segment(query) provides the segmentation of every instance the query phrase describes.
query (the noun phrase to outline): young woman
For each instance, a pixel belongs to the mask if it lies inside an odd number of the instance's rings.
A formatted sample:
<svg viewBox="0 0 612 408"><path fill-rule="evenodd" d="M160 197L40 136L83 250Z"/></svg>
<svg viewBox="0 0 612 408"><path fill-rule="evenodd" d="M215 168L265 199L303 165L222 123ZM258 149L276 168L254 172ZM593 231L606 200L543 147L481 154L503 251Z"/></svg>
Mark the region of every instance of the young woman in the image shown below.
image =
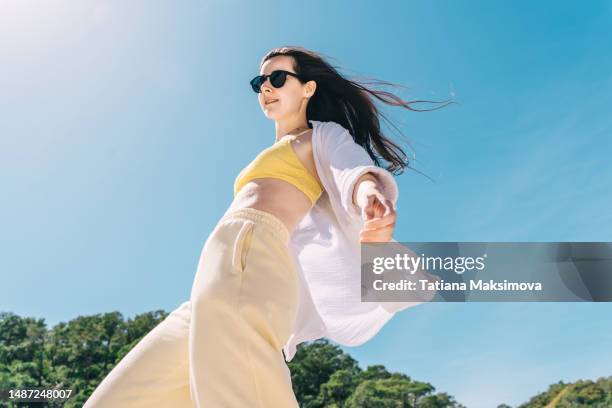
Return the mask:
<svg viewBox="0 0 612 408"><path fill-rule="evenodd" d="M380 132L378 113L370 94L388 104L410 108L409 104L386 92L371 90L360 84L344 78L318 54L300 47L283 47L271 51L262 60L259 74L251 82L264 114L275 123L274 142L241 171L235 181L233 201L204 244L189 300L185 302L149 333L123 358L92 394L84 407L113 407L286 408L298 406L292 387L290 373L285 361L293 359L298 343L325 337L346 345L358 345L370 339L396 312L417 303L372 303L360 301L360 242L385 242L393 240L398 192L392 172L404 169L409 164L403 151ZM380 167L381 158L391 163L387 169Z"/></svg>

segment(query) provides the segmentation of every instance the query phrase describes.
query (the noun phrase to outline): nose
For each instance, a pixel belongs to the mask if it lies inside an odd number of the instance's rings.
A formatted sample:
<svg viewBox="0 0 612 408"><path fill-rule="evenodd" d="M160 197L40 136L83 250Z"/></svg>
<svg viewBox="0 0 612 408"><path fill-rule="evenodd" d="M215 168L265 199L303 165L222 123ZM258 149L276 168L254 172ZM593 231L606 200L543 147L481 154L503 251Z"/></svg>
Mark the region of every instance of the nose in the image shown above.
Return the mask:
<svg viewBox="0 0 612 408"><path fill-rule="evenodd" d="M266 90L270 91L271 88L270 77L266 77L265 81L261 84L260 88L262 91Z"/></svg>

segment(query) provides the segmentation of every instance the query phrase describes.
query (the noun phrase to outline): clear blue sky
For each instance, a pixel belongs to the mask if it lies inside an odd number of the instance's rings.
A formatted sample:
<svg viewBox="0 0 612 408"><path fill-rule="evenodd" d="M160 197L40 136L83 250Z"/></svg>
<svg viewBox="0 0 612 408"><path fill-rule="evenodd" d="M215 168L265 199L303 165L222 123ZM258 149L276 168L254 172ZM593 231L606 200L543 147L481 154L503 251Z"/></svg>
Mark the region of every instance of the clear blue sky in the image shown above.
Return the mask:
<svg viewBox="0 0 612 408"><path fill-rule="evenodd" d="M45 319L49 326L83 315L119 310L126 317L156 309L172 310L188 298L202 243L232 200L232 183L239 170L274 139L273 124L264 117L248 84L266 50L281 44L297 44L331 55L346 74L362 74L409 87L398 94L406 99L446 99L453 94L460 103L431 113L386 109L415 147L415 167L437 180L433 183L412 170L397 178L400 187L399 216L395 238L402 241L612 241L612 153L610 109L612 102L612 1L468 2L364 1L261 2L213 1L189 2L55 1L41 2L19 0L0 2L0 309ZM400 313L371 341L360 347L344 349L365 366L379 363L446 391L471 408L490 407L502 402L517 404L556 381L612 375L612 304L544 303L439 303L422 305Z"/></svg>

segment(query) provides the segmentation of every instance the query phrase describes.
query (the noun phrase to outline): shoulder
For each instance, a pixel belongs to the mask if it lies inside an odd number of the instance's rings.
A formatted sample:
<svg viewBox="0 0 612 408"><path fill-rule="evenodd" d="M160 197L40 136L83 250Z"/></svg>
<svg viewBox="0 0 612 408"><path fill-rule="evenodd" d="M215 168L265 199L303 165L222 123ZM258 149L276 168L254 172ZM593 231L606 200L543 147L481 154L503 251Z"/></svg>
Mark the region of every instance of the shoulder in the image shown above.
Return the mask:
<svg viewBox="0 0 612 408"><path fill-rule="evenodd" d="M338 123L333 121L311 121L313 124L313 129L316 129L314 139L319 138L318 142L323 146L327 148L332 148L337 145L349 141L354 141L353 137L347 129Z"/></svg>
<svg viewBox="0 0 612 408"><path fill-rule="evenodd" d="M333 134L348 133L348 130L338 123L333 121L311 121L309 122L313 122L313 126L320 130L320 131L326 135Z"/></svg>

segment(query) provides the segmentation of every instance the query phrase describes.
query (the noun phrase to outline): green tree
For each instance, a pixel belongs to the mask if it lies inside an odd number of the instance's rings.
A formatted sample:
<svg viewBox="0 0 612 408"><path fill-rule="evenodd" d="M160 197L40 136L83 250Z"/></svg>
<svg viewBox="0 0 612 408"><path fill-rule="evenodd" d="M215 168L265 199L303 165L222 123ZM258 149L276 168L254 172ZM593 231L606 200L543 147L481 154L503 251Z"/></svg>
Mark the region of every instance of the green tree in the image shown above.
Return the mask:
<svg viewBox="0 0 612 408"><path fill-rule="evenodd" d="M288 364L291 374L294 392L300 404L300 408L317 408L322 407L322 399L319 395L321 386L329 381L331 377L336 371L343 370L350 372L357 372L360 370L356 361L351 357L343 352L338 346L330 344L326 339L321 339L300 345L293 359Z"/></svg>
<svg viewBox="0 0 612 408"><path fill-rule="evenodd" d="M357 376L355 372L347 369L340 369L332 374L329 380L320 386L319 394L317 400L317 405L325 407L343 407L345 401L353 392L357 385Z"/></svg>
<svg viewBox="0 0 612 408"><path fill-rule="evenodd" d="M388 379L365 380L358 386L353 394L348 399L346 403L346 408L412 408L408 391L410 384L409 380L394 378L386 378Z"/></svg>

